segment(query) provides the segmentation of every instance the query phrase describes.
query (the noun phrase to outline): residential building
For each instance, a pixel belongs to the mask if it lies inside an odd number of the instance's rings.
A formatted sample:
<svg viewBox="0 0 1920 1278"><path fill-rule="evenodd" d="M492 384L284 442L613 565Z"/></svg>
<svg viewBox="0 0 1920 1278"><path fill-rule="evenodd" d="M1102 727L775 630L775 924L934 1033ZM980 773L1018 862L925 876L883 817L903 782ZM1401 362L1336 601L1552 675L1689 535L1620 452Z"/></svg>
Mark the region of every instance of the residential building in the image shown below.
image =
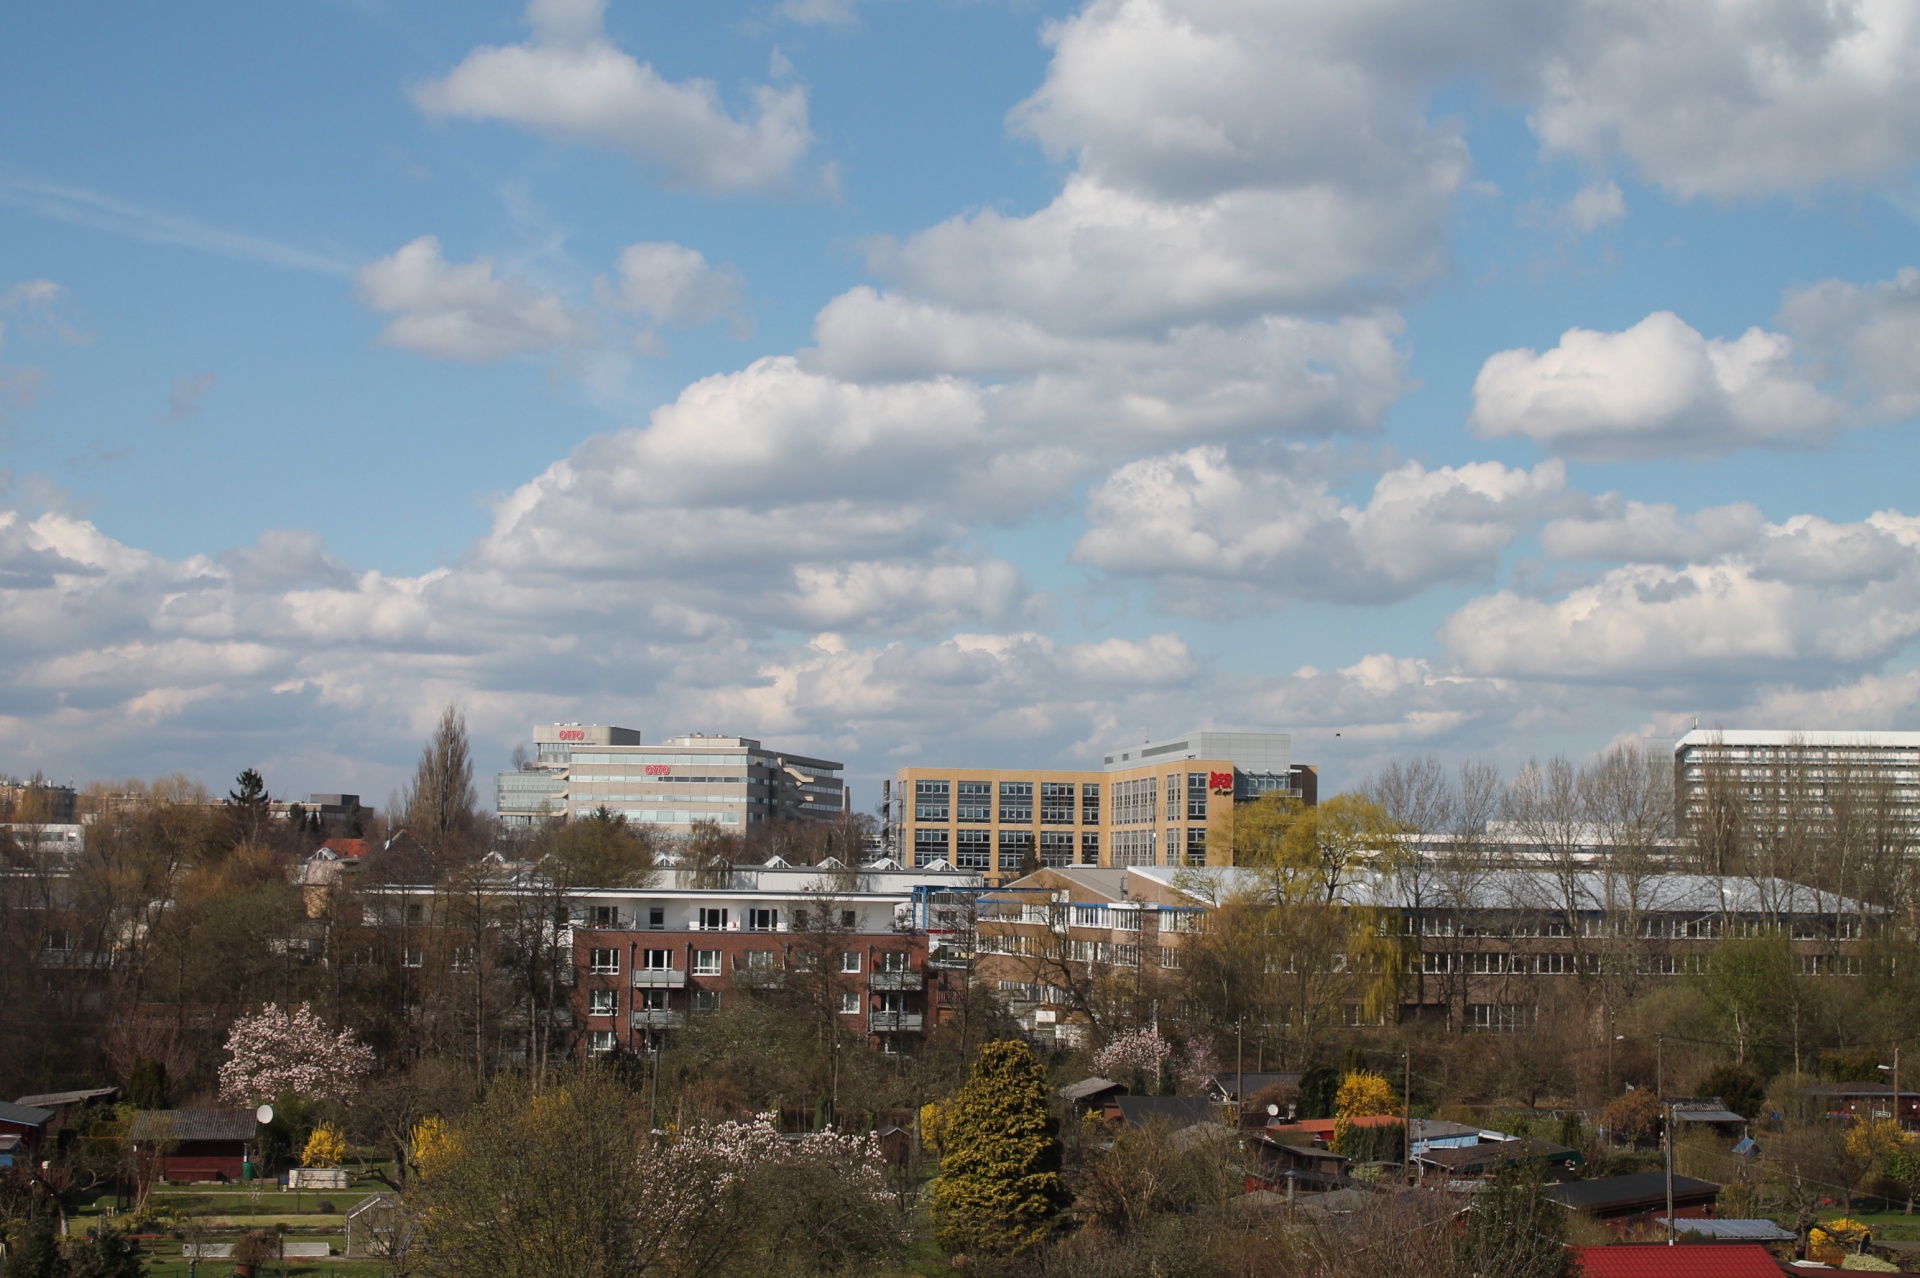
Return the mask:
<svg viewBox="0 0 1920 1278"><path fill-rule="evenodd" d="M1716 794L1736 797L1751 810L1757 803L1784 808L1795 804L1828 804L1850 793L1873 796L1888 814L1910 827L1920 822L1920 732L1882 732L1694 729L1674 745L1675 805L1679 829L1690 830L1708 814Z"/></svg>
<svg viewBox="0 0 1920 1278"><path fill-rule="evenodd" d="M0 823L69 824L77 820L77 791L70 785L55 785L37 777L25 781L0 775Z"/></svg>
<svg viewBox="0 0 1920 1278"><path fill-rule="evenodd" d="M1595 870L1563 875L1529 868L1481 873L1457 891L1412 875L1361 872L1339 890L1337 905L1384 913L1378 927L1404 963L1396 1017L1458 1030L1500 1032L1529 1026L1543 1000L1607 972L1639 980L1699 974L1720 939L1778 930L1788 934L1802 975L1846 977L1862 973L1862 941L1880 912L1860 902L1778 879L1671 874L1631 877ZM1258 874L1241 868L1104 867L1043 868L979 897L976 928L977 971L1033 1032L1077 1040L1077 993L1102 975L1129 974L1141 982L1178 981L1188 947L1207 931L1214 904L1263 888ZM1350 1027L1372 1023L1357 994L1341 1011ZM1346 972L1346 954L1327 957L1330 967Z"/></svg>
<svg viewBox="0 0 1920 1278"><path fill-rule="evenodd" d="M685 837L700 823L711 823L733 834L776 820L841 820L851 811L841 763L775 750L750 737L696 734L674 737L653 745L642 744L638 730L604 725L552 724L534 728L536 756L523 768L496 775L496 805L504 824L525 826L546 818L572 819L603 807L669 836Z"/></svg>
<svg viewBox="0 0 1920 1278"><path fill-rule="evenodd" d="M653 886L569 890L560 901L530 867L495 861L492 897L500 928L556 908L565 922L555 938L564 966L556 1006L501 1009L523 1032L538 1020L555 1027L554 1049L592 1054L641 1047L738 997L783 1000L798 1014L826 1015L845 1034L885 1050L903 1050L940 1023L965 989L972 956L972 902L983 882L946 865L910 871L889 860L851 867L832 860L817 865L761 864L688 869L668 858ZM390 935L390 948L421 989L473 971L472 921L447 929L452 901L436 888L421 886L366 887L363 898L369 921ZM503 1047L504 1061L525 1049L510 1039Z"/></svg>
<svg viewBox="0 0 1920 1278"><path fill-rule="evenodd" d="M920 867L943 861L1001 883L1040 867L1231 864L1230 849L1208 838L1230 816L1233 806L1279 790L1311 803L1317 801L1317 771L1291 761L1287 734L1196 732L1179 737L1109 751L1099 769L1074 770L977 767L911 767L898 772L894 824L900 858Z"/></svg>
<svg viewBox="0 0 1920 1278"><path fill-rule="evenodd" d="M885 1050L900 1050L942 1022L964 993L967 976L964 954L950 957L940 946L935 894L968 891L980 882L949 867L911 873L889 862L855 869L833 863L808 867L779 864L735 867L718 886L694 886L684 871L670 887L583 892L572 907L575 980L574 1011L585 1053L639 1049L734 998L777 997Z"/></svg>

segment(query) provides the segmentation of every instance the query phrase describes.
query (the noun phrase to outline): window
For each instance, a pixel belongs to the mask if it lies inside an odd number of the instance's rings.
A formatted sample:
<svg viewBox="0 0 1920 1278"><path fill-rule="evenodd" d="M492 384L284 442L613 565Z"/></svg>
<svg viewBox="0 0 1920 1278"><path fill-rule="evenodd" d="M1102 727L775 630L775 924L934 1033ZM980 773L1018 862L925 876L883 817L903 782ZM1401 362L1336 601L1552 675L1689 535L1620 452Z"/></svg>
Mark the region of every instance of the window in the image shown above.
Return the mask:
<svg viewBox="0 0 1920 1278"><path fill-rule="evenodd" d="M808 929L810 917L808 910L804 909L793 909L792 914L792 929L797 932L803 932Z"/></svg>
<svg viewBox="0 0 1920 1278"><path fill-rule="evenodd" d="M606 1054L615 1051L617 1046L617 1040L615 1032L611 1030L596 1030L589 1033L589 1051L595 1054Z"/></svg>
<svg viewBox="0 0 1920 1278"><path fill-rule="evenodd" d="M664 907L650 907L648 911L648 928L652 930L664 930L666 926Z"/></svg>
<svg viewBox="0 0 1920 1278"><path fill-rule="evenodd" d="M665 971L673 969L673 951L668 949L649 949L641 952L642 970L653 971Z"/></svg>
<svg viewBox="0 0 1920 1278"><path fill-rule="evenodd" d="M708 1013L717 1011L720 1004L720 992L716 990L694 990L692 1008L695 1013Z"/></svg>
<svg viewBox="0 0 1920 1278"><path fill-rule="evenodd" d="M845 931L854 931L858 925L858 918L855 910L842 910L840 916L841 929Z"/></svg>
<svg viewBox="0 0 1920 1278"><path fill-rule="evenodd" d="M619 952L617 948L592 948L590 952L589 972L596 974L616 974L620 971Z"/></svg>
<svg viewBox="0 0 1920 1278"><path fill-rule="evenodd" d="M1187 827L1185 838L1187 864L1193 866L1203 866L1207 863L1206 844L1207 832L1204 827Z"/></svg>
<svg viewBox="0 0 1920 1278"><path fill-rule="evenodd" d="M1081 788L1081 805L1082 809L1081 824L1086 825L1096 825L1100 823L1100 810L1101 788L1100 783L1084 783Z"/></svg>
<svg viewBox="0 0 1920 1278"><path fill-rule="evenodd" d="M692 973L696 975L718 975L721 971L721 953L717 950L694 950Z"/></svg>
<svg viewBox="0 0 1920 1278"><path fill-rule="evenodd" d="M1182 952L1179 947L1167 946L1159 947L1160 965L1163 969L1179 969L1183 966L1182 961Z"/></svg>
<svg viewBox="0 0 1920 1278"><path fill-rule="evenodd" d="M748 929L754 931L778 931L778 909L762 908L753 908L748 911Z"/></svg>
<svg viewBox="0 0 1920 1278"><path fill-rule="evenodd" d="M589 1016L613 1016L618 1014L618 999L619 991L615 989L597 989L589 991Z"/></svg>
<svg viewBox="0 0 1920 1278"><path fill-rule="evenodd" d="M844 991L840 995L840 1013L846 1015L858 1015L861 1011L861 996L858 992Z"/></svg>
<svg viewBox="0 0 1920 1278"><path fill-rule="evenodd" d="M588 926L595 928L613 929L621 927L619 909L613 906L593 906L588 908Z"/></svg>
<svg viewBox="0 0 1920 1278"><path fill-rule="evenodd" d="M1034 836L1030 830L1002 830L999 835L999 868L1003 871L1022 871L1033 854Z"/></svg>
<svg viewBox="0 0 1920 1278"><path fill-rule="evenodd" d="M698 910L697 930L708 931L717 931L726 930L728 926L728 910L724 908L702 907Z"/></svg>
<svg viewBox="0 0 1920 1278"><path fill-rule="evenodd" d="M404 947L402 957L402 963L405 968L422 968L424 961L424 950L420 947Z"/></svg>
<svg viewBox="0 0 1920 1278"><path fill-rule="evenodd" d="M775 958L775 952L771 950L752 950L744 952L742 965L745 969L759 971L770 971L776 967Z"/></svg>
<svg viewBox="0 0 1920 1278"><path fill-rule="evenodd" d="M1140 946L1133 944L1114 944L1113 949L1113 961L1116 966L1131 967L1138 967L1140 963Z"/></svg>
<svg viewBox="0 0 1920 1278"><path fill-rule="evenodd" d="M1503 973L1506 969L1506 955L1495 952L1473 952L1463 956L1466 961L1466 971L1470 974L1484 975Z"/></svg>
<svg viewBox="0 0 1920 1278"><path fill-rule="evenodd" d="M1534 956L1533 968L1536 973L1542 975L1559 975L1570 974L1575 971L1575 955L1563 953L1544 953Z"/></svg>
<svg viewBox="0 0 1920 1278"><path fill-rule="evenodd" d="M1100 861L1100 834L1096 831L1082 832L1081 839L1081 864L1086 865L1098 865Z"/></svg>
<svg viewBox="0 0 1920 1278"><path fill-rule="evenodd" d="M670 1009L670 994L668 990L662 989L645 989L640 992L640 1010L655 1012L663 1012Z"/></svg>
<svg viewBox="0 0 1920 1278"><path fill-rule="evenodd" d="M1181 793L1183 789L1183 775L1178 773L1168 773L1165 778L1165 811L1169 820L1175 819L1181 807Z"/></svg>
<svg viewBox="0 0 1920 1278"><path fill-rule="evenodd" d="M947 821L949 814L949 802L950 784L947 780L922 780L915 783L915 799L914 820L919 821Z"/></svg>
<svg viewBox="0 0 1920 1278"><path fill-rule="evenodd" d="M1208 774L1203 772L1194 772L1186 774L1186 798L1187 818L1191 821L1205 821L1207 817L1208 795Z"/></svg>
<svg viewBox="0 0 1920 1278"><path fill-rule="evenodd" d="M1067 867L1073 863L1074 835L1071 831L1043 831L1040 835L1040 865L1050 867Z"/></svg>
<svg viewBox="0 0 1920 1278"><path fill-rule="evenodd" d="M1071 783L1040 783L1041 824L1073 825L1075 821L1075 785Z"/></svg>
<svg viewBox="0 0 1920 1278"><path fill-rule="evenodd" d="M914 832L914 866L923 867L947 858L949 833L946 829L917 828Z"/></svg>
<svg viewBox="0 0 1920 1278"><path fill-rule="evenodd" d="M876 970L881 972L902 973L911 971L911 953L904 951L889 951L881 951L876 957L877 963Z"/></svg>
<svg viewBox="0 0 1920 1278"><path fill-rule="evenodd" d="M955 833L955 853L953 864L959 869L987 870L991 868L992 848L991 831L961 829Z"/></svg>
<svg viewBox="0 0 1920 1278"><path fill-rule="evenodd" d="M1033 783L1005 781L999 784L999 819L1002 824L1031 824L1033 820Z"/></svg>
<svg viewBox="0 0 1920 1278"><path fill-rule="evenodd" d="M862 969L862 955L857 951L843 951L841 955L840 970L844 973L859 973Z"/></svg>
<svg viewBox="0 0 1920 1278"><path fill-rule="evenodd" d="M450 966L453 971L462 972L471 970L473 959L473 946L457 946L452 949L450 956Z"/></svg>
<svg viewBox="0 0 1920 1278"><path fill-rule="evenodd" d="M992 819L992 783L983 781L962 781L957 783L955 810L956 820L960 822L989 823Z"/></svg>
<svg viewBox="0 0 1920 1278"><path fill-rule="evenodd" d="M1468 1029L1485 1032L1511 1032L1532 1023L1532 1009L1523 1005L1505 1004L1470 1004L1466 1007Z"/></svg>

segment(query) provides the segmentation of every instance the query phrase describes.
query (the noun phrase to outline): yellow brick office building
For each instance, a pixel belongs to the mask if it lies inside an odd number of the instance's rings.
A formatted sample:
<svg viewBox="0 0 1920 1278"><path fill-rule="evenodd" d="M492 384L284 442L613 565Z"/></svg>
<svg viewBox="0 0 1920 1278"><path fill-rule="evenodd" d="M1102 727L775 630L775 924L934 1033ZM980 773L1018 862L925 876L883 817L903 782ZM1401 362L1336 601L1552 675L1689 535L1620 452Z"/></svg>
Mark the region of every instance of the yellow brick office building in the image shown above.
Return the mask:
<svg viewBox="0 0 1920 1278"><path fill-rule="evenodd" d="M920 868L941 860L1001 883L1039 867L1231 864L1227 850L1208 848L1208 829L1233 807L1272 791L1291 792L1310 804L1318 798L1315 769L1291 762L1288 734L1196 732L1108 752L1100 769L1077 770L916 767L899 771L893 801L895 845L902 860Z"/></svg>

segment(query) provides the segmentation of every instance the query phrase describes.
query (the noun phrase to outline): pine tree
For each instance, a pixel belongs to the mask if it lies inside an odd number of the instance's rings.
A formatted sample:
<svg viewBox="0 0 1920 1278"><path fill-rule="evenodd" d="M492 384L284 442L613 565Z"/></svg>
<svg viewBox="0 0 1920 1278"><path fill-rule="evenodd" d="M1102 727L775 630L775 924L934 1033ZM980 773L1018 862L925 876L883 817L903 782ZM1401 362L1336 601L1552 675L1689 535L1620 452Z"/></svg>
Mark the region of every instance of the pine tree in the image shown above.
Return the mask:
<svg viewBox="0 0 1920 1278"><path fill-rule="evenodd" d="M1047 1235L1067 1198L1060 1179L1061 1151L1044 1072L1025 1042L1007 1041L985 1044L969 1078L946 1106L941 1175L932 1188L931 1206L936 1236L944 1247L990 1255L1010 1255L1027 1249Z"/></svg>

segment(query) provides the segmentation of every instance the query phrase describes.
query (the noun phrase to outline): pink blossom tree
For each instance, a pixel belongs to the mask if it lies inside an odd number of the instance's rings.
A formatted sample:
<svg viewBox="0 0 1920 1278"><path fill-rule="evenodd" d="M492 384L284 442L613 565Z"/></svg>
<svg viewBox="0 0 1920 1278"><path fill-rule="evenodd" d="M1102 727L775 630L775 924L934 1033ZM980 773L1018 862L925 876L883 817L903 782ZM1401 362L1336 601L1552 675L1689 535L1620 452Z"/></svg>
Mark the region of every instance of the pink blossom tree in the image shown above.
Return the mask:
<svg viewBox="0 0 1920 1278"><path fill-rule="evenodd" d="M253 1103L289 1093L320 1100L348 1101L375 1064L374 1054L349 1028L335 1032L306 1004L285 1011L270 1002L257 1012L234 1020L225 1046L230 1058L218 1071L221 1101L230 1104Z"/></svg>
<svg viewBox="0 0 1920 1278"><path fill-rule="evenodd" d="M1093 1068L1103 1077L1131 1082L1137 1091L1148 1085L1157 1085L1172 1055L1173 1048L1158 1032L1156 1027L1147 1026L1121 1032L1095 1053L1092 1059Z"/></svg>

